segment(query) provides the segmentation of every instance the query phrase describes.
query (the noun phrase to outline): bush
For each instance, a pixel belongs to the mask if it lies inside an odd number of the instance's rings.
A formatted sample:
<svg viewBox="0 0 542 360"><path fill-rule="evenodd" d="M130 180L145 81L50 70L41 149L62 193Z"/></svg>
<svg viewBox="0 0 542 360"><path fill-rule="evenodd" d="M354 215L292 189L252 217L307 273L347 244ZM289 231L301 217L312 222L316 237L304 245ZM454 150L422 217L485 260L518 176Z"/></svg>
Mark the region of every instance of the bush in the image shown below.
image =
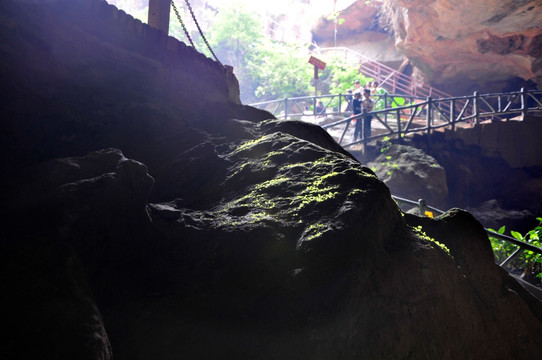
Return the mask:
<svg viewBox="0 0 542 360"><path fill-rule="evenodd" d="M524 276L535 276L538 278L542 279L542 255L540 255L528 250L522 252L505 266L511 270L520 269ZM498 263L501 263L505 260L517 250L518 246L491 236L489 237L494 252L495 258ZM538 217L539 224L533 229L523 235L515 231L510 231L511 236L518 240L532 245L537 247L541 246L540 236L542 235L542 217ZM497 230L488 229L499 234L504 234L506 230L504 226Z"/></svg>

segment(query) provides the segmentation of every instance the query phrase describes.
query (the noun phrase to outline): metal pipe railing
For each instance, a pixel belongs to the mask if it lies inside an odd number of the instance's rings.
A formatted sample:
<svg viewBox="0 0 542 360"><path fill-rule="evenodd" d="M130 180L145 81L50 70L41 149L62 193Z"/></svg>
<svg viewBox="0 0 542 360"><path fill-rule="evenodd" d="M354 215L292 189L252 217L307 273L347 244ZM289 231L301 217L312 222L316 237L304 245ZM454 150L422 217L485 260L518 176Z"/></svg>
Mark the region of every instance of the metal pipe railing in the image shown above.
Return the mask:
<svg viewBox="0 0 542 360"><path fill-rule="evenodd" d="M542 255L542 247L540 248L528 243L519 240L513 237L498 233L490 229L484 228L488 237L494 237L512 244L519 247L517 250L501 263L498 265L504 268L507 264L521 253L521 251L531 251L538 254ZM428 210L430 210L434 213L441 215L445 213L444 211L428 205L426 204L425 200L421 199L417 201L412 200L392 195L392 198L399 204L405 204L413 207L417 207L422 215Z"/></svg>
<svg viewBox="0 0 542 360"><path fill-rule="evenodd" d="M373 110L370 114L390 132L377 134L366 139L349 143L343 143L345 130L339 141L340 146L347 147L386 136L395 136L399 138L403 135L418 132L426 132L430 134L433 130L444 127L450 127L454 132L458 123L472 122L476 124L484 120L494 120L496 116L519 114L526 116L529 111L542 111L542 90L522 90L520 91L504 93L480 94L476 92L469 96L442 98L435 99L431 97L424 98L411 96L407 97L395 94L374 95L375 104L383 102L385 109ZM317 100L323 100L327 99L324 108L325 115L349 116L346 118L321 127L327 130L341 125L349 126L352 120L357 119L351 116L351 112L342 110L342 106L329 110L336 102L342 105L342 98L347 99L345 94L331 95L307 96L257 103L251 105L260 108L269 109L276 105L273 116L288 118L305 115L303 112L299 113L289 111L288 107L294 105L301 109L300 102L313 104L312 115L317 116L315 109ZM390 107L390 99L395 100L399 98L407 99L409 104L401 106ZM488 105L489 111L482 110L480 106L481 101ZM424 124L423 126L412 127L415 119ZM389 120L395 120L395 130L390 125ZM282 108L281 114L276 112ZM407 119L406 123L402 122Z"/></svg>

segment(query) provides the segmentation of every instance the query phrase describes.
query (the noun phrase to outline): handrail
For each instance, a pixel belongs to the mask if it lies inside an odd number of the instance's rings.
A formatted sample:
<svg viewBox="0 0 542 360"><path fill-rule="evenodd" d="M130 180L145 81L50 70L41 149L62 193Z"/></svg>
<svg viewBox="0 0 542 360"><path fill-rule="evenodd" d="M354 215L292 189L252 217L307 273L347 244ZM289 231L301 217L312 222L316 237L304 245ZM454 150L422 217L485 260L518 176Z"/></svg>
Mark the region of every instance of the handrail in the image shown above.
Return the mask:
<svg viewBox="0 0 542 360"><path fill-rule="evenodd" d="M374 95L375 104L380 101L384 104L384 109L374 110L368 113L372 115L374 120L381 124L384 128L384 132L376 133L367 138L363 137L359 140L345 143L345 135L352 121L358 119L361 115L351 116L351 112L342 110L342 101L348 101L347 96L343 94L298 97L258 103L251 105L256 107L267 108L271 105L276 105L273 115L278 117L289 118L306 115L319 116L316 112L316 100L325 100L324 111L326 115L348 116L347 117L329 124L321 125L328 131L343 125L344 127L338 143L346 148L380 138L395 136L399 138L407 134L423 132L430 134L439 128L448 127L454 132L459 123L470 123L477 124L485 120L494 120L496 116L519 114L526 116L529 111L542 111L542 90L527 90L523 88L519 91L498 93L480 94L476 92L467 96L438 98L438 99L390 94ZM405 98L409 101L408 105L391 107L390 103L400 97ZM302 103L313 105L312 113L304 113ZM337 111L329 111L329 105L334 101L338 101ZM298 111L290 111L293 107L297 107ZM279 109L283 110L281 114L276 113Z"/></svg>
<svg viewBox="0 0 542 360"><path fill-rule="evenodd" d="M513 237L506 235L498 233L488 228L483 228L488 236L495 237L501 240L511 243L519 248L505 260L498 265L503 267L516 257L519 255L520 251L531 251L538 254L542 255L542 247L537 247L533 245L519 240ZM398 202L419 208L420 214L424 214L426 210L430 210L436 214L441 215L445 213L445 211L426 205L425 201L422 199L418 200L417 202L412 200L392 195L392 198Z"/></svg>

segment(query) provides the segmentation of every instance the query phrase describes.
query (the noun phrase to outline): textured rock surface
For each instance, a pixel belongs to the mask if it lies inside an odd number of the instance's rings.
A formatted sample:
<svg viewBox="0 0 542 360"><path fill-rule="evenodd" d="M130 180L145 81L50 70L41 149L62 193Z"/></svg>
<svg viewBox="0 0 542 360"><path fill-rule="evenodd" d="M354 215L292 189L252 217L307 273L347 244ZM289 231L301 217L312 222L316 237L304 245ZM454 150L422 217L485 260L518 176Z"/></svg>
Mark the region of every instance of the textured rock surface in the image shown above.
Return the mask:
<svg viewBox="0 0 542 360"><path fill-rule="evenodd" d="M478 207L469 209L470 213L487 228L498 229L503 225L510 229L512 229L521 233L525 233L533 229L538 224L533 224L526 228L523 227L528 220L532 224L535 217L529 210L509 210L503 209L499 201L492 199L494 200L489 200L483 203Z"/></svg>
<svg viewBox="0 0 542 360"><path fill-rule="evenodd" d="M438 88L457 94L479 90L502 89L513 79L532 80L540 85L542 78L542 7L539 1L527 0L518 1L508 0L469 1L465 0L456 1L442 0L425 1L409 0L387 0L386 3L391 9L395 31L397 46L421 72L427 81Z"/></svg>
<svg viewBox="0 0 542 360"><path fill-rule="evenodd" d="M387 149L373 161L366 165L373 169L378 177L389 187L393 194L410 199L425 199L426 203L441 209L445 207L448 195L448 189L445 170L435 159L425 153L421 150L408 146L402 145L393 145Z"/></svg>
<svg viewBox="0 0 542 360"><path fill-rule="evenodd" d="M341 23L337 25L337 32L335 37L335 23L334 19L323 18L317 23L313 29L313 40L321 47L346 47L373 60L396 66L400 64L404 56L395 49L395 40L392 33L388 29L383 27L387 22L380 20L381 3L376 3L369 5L364 1L358 1L344 9L340 10L338 17ZM348 57L353 56L350 53Z"/></svg>
<svg viewBox="0 0 542 360"><path fill-rule="evenodd" d="M443 358L535 358L542 350L538 337L542 329L542 305L493 263L489 243L478 221L458 209L435 221L401 214L384 183L335 143L325 131L314 125L269 119L269 114L239 105L222 85L212 95L212 103L198 98L191 83L175 84L183 89L183 96L153 96L145 84L135 88L146 75L145 51L128 51L96 40L96 33L65 20L70 11L91 12L94 0L39 3L2 2L3 29L11 35L1 59L12 71L2 71L1 93L11 97L0 110L3 119L1 156L6 162L0 194L4 206L0 210L0 280L6 287L8 306L2 308L3 332L9 334L9 344L0 348L2 358L83 359L131 359L203 359L214 358L261 359ZM52 57L53 40L43 34L43 25L59 24L58 32L80 40L61 42L62 46L79 45L97 58L89 65L65 48ZM213 66L201 69L198 56L188 57L186 67L194 62L194 77L212 78L225 86L228 77ZM138 77L99 81L94 77L113 66L118 69L132 68ZM40 54L45 65L27 60L15 64L13 54ZM178 70L167 66L158 71L162 80ZM75 67L64 67L69 56ZM156 79L155 91L165 84Z"/></svg>
<svg viewBox="0 0 542 360"><path fill-rule="evenodd" d="M498 199L502 208L509 210L526 210L537 216L542 210L542 168L539 155L540 142L535 139L542 119L532 117L520 122L502 122L478 125L474 127L453 132L447 130L443 133L434 133L429 138L425 135L416 135L408 140L408 144L423 151L434 158L446 171L448 189L448 207L476 208L486 201ZM517 218L512 220L501 225L517 225ZM535 226L536 223L529 222L521 226L529 226Z"/></svg>

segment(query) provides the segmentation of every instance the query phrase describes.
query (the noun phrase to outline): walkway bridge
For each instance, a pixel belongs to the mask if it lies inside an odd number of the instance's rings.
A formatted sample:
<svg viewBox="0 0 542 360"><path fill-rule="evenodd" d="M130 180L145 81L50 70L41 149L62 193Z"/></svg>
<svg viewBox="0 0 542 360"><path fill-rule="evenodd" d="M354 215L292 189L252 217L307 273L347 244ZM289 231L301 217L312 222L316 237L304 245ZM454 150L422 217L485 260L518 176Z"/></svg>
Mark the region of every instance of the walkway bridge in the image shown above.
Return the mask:
<svg viewBox="0 0 542 360"><path fill-rule="evenodd" d="M529 90L521 89L520 91L501 93L480 94L476 92L470 96L437 98L429 97L407 96L400 94L386 94L373 96L374 110L368 113L373 116L371 137L353 140L353 125L362 115L352 115L351 111L346 111L348 98L346 94L297 97L251 104L252 106L269 111L277 118L299 120L315 123L326 129L335 140L347 150L353 150L381 138L400 138L417 133L425 133L430 134L435 131L452 130L462 127L471 127L479 123L494 121L520 120L528 114L542 114L542 90ZM322 113L316 113L316 104L319 100L325 104ZM307 111L307 107L313 110Z"/></svg>

